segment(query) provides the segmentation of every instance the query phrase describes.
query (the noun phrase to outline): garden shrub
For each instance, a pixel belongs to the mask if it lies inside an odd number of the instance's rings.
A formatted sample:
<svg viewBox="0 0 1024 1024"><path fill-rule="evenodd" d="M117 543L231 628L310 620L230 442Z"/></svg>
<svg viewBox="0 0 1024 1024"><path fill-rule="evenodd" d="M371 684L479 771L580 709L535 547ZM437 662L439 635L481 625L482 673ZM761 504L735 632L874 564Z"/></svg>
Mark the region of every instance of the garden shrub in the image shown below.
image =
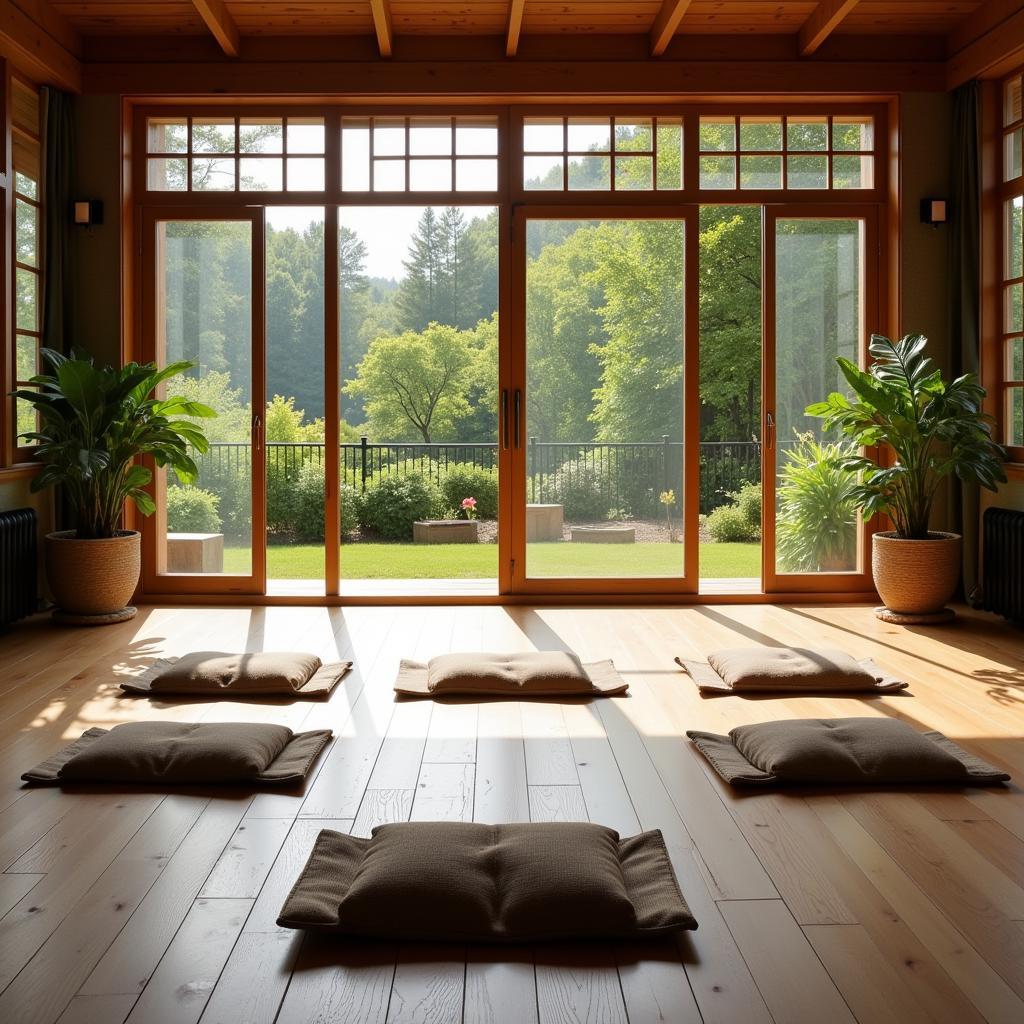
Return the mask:
<svg viewBox="0 0 1024 1024"><path fill-rule="evenodd" d="M431 480L417 473L404 476L386 476L378 478L358 500L359 520L362 528L384 539L411 540L413 531L413 523L418 520L429 519L440 515L445 506L440 490Z"/></svg>
<svg viewBox="0 0 1024 1024"><path fill-rule="evenodd" d="M440 487L445 506L456 509L460 508L462 500L467 497L473 497L477 500L476 513L480 519L498 519L498 478L496 470L462 464L452 464L440 479Z"/></svg>
<svg viewBox="0 0 1024 1024"><path fill-rule="evenodd" d="M325 535L325 477L323 463L308 461L301 467L294 488L294 519L289 525L288 531L295 540L313 543L321 543ZM340 525L340 535L344 537L354 532L359 525L358 512L359 492L348 483L342 482L339 487Z"/></svg>
<svg viewBox="0 0 1024 1024"><path fill-rule="evenodd" d="M198 487L189 485L168 487L166 493L167 525L168 532L179 533L220 533L222 529L222 521L218 510L219 499L216 494Z"/></svg>
<svg viewBox="0 0 1024 1024"><path fill-rule="evenodd" d="M752 542L760 539L761 523L761 484L748 484L730 495L731 503L719 506L706 516L704 523L713 540L719 543L742 542Z"/></svg>
<svg viewBox="0 0 1024 1024"><path fill-rule="evenodd" d="M604 520L612 503L603 482L601 472L592 466L570 463L563 466L545 480L543 487L543 502L563 505L564 518L568 521L589 521Z"/></svg>

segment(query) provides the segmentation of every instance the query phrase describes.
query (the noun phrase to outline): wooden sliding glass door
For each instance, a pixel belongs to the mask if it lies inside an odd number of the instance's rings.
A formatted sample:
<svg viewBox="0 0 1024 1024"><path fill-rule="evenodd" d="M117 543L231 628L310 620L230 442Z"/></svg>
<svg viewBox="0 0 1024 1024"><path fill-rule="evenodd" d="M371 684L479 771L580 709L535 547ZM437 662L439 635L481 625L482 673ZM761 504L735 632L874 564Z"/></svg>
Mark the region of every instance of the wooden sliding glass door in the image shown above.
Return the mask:
<svg viewBox="0 0 1024 1024"><path fill-rule="evenodd" d="M164 385L165 394L180 394L218 410L218 417L201 420L212 447L197 459L199 479L189 484L167 471L155 472L153 485L157 511L144 534L144 582L147 593L263 593L266 577L265 449L264 215L260 207L231 212L179 208L148 208L143 219L142 358L164 366L184 360L193 365Z"/></svg>
<svg viewBox="0 0 1024 1024"><path fill-rule="evenodd" d="M823 431L822 420L806 415L807 405L823 401L831 391L849 391L836 360L842 356L862 366L866 364L868 336L879 322L876 263L879 257L874 210L856 206L817 208L779 206L765 209L763 333L763 575L765 592L851 592L871 590L868 533L854 509L849 492L856 478L839 467L838 460L855 451L839 433Z"/></svg>
<svg viewBox="0 0 1024 1024"><path fill-rule="evenodd" d="M513 332L510 372L501 389L500 430L502 448L509 452L512 494L511 577L513 590L529 593L696 592L698 546L696 351L696 211L674 207L601 206L520 207L515 211L512 294Z"/></svg>

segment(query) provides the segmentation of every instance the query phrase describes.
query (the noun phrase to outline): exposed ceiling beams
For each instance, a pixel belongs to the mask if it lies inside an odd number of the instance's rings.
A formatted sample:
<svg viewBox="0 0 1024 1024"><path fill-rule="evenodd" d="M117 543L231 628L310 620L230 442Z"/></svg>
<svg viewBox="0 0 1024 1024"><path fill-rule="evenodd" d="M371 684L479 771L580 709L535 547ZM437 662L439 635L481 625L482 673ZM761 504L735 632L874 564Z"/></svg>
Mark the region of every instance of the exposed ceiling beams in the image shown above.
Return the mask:
<svg viewBox="0 0 1024 1024"><path fill-rule="evenodd" d="M659 56L663 54L676 33L679 25L692 0L664 0L650 31L650 47L652 56Z"/></svg>
<svg viewBox="0 0 1024 1024"><path fill-rule="evenodd" d="M10 58L27 73L34 75L40 82L55 85L73 92L82 91L82 71L79 56L77 36L73 29L53 10L42 10L42 5L36 2L13 3L9 0L0 0L0 54Z"/></svg>
<svg viewBox="0 0 1024 1024"><path fill-rule="evenodd" d="M1011 5L998 0L992 0L978 12L979 18L987 28L968 42L963 34L955 30L949 37L950 54L946 64L947 88L953 89L973 78L990 78L1005 75L1024 62L1024 10L1016 0Z"/></svg>
<svg viewBox="0 0 1024 1024"><path fill-rule="evenodd" d="M379 50L381 57L391 57L393 49L393 32L390 8L388 0L370 0L372 16Z"/></svg>
<svg viewBox="0 0 1024 1024"><path fill-rule="evenodd" d="M846 17L858 4L860 0L821 0L811 13L799 32L799 51L802 56L811 56L825 41Z"/></svg>
<svg viewBox="0 0 1024 1024"><path fill-rule="evenodd" d="M521 32L525 0L510 0L508 23L506 33L506 56L511 57L516 56Z"/></svg>
<svg viewBox="0 0 1024 1024"><path fill-rule="evenodd" d="M235 22L222 0L192 0L193 5L217 41L224 53L231 57L238 57L240 53L240 34Z"/></svg>

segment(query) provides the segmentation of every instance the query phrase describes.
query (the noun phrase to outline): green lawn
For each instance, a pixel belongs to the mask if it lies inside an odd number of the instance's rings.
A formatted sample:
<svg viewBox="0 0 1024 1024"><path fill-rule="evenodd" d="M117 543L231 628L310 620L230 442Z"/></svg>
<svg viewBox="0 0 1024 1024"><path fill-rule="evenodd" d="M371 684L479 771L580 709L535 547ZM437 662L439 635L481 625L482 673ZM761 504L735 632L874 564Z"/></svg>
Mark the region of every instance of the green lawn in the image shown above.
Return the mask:
<svg viewBox="0 0 1024 1024"><path fill-rule="evenodd" d="M452 579L495 578L497 573L497 546L493 544L426 545L355 543L341 547L341 568L343 579ZM564 576L607 576L614 577L675 575L680 564L681 545L663 543L616 545L567 543L529 544L527 556L529 574L534 577ZM760 576L760 545L747 543L702 544L700 548L701 578L740 578ZM275 545L268 547L268 579L322 579L324 568L323 547L308 545ZM225 549L225 572L248 571L248 551L240 548Z"/></svg>

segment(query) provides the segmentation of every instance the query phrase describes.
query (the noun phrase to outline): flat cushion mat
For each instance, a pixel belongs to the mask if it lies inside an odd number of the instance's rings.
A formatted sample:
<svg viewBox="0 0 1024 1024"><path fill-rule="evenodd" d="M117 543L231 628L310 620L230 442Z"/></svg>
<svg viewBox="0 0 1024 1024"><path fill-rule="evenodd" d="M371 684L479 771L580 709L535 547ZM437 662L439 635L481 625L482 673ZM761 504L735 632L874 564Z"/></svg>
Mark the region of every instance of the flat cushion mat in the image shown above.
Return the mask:
<svg viewBox="0 0 1024 1024"><path fill-rule="evenodd" d="M455 653L436 656L426 663L402 660L394 688L397 693L408 696L440 696L460 694L513 696L517 697L614 695L624 693L629 686L616 671L611 660L583 665L576 655L566 652L552 651L507 654L497 653Z"/></svg>
<svg viewBox="0 0 1024 1024"><path fill-rule="evenodd" d="M906 688L906 683L887 675L870 659L855 659L844 651L828 648L796 648L745 647L725 649L711 654L706 662L675 658L676 662L683 668L703 693L714 693L811 691L892 692Z"/></svg>
<svg viewBox="0 0 1024 1024"><path fill-rule="evenodd" d="M318 730L295 734L284 726L259 723L221 723L199 724L159 721L120 724L112 729L90 728L77 740L21 776L30 783L55 785L74 783L193 784L244 783L286 784L303 780L332 735L331 730Z"/></svg>
<svg viewBox="0 0 1024 1024"><path fill-rule="evenodd" d="M611 829L583 822L491 825L450 822L417 822L377 826L368 840L328 830L321 832L308 861L281 910L277 923L283 927L327 929L348 935L407 941L521 942L582 938L641 938L697 927L681 894L660 831L654 830L623 840Z"/></svg>
<svg viewBox="0 0 1024 1024"><path fill-rule="evenodd" d="M119 683L123 692L135 695L167 695L232 697L241 696L327 697L353 665L350 661L323 664L317 655L295 652L265 652L231 653L216 651L198 651L180 657L159 660L138 677Z"/></svg>
<svg viewBox="0 0 1024 1024"><path fill-rule="evenodd" d="M690 730L687 735L723 779L734 785L768 786L790 784L878 785L950 783L964 785L983 785L1009 781L1008 774L969 753L937 731L921 733L900 720L887 718L849 718L788 720L736 727L726 736Z"/></svg>

